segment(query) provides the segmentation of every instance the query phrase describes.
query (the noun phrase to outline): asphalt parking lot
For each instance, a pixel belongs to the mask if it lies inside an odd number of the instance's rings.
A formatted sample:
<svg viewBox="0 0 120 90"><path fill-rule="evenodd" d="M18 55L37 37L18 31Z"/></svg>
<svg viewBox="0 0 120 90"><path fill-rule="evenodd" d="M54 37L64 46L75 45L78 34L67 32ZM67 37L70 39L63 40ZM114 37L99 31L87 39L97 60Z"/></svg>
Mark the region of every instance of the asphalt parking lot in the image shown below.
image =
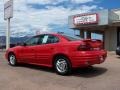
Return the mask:
<svg viewBox="0 0 120 90"><path fill-rule="evenodd" d="M100 65L96 65L92 68L82 69L75 70L70 76L61 76L56 74L52 69L40 67L39 66L27 65L20 65L16 67L13 67L9 66L7 61L5 60L3 52L0 52L0 90L120 90L120 57L115 55L113 52L109 53L106 62Z"/></svg>

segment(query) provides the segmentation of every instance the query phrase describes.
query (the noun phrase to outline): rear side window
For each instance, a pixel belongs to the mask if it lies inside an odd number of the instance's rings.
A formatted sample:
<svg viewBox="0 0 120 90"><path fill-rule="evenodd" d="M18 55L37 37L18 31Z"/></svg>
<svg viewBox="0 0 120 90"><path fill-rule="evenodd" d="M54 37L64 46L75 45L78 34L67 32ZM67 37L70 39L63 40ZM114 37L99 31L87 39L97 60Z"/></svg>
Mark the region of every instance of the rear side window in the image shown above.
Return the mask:
<svg viewBox="0 0 120 90"><path fill-rule="evenodd" d="M52 35L48 35L48 37L47 44L54 43L60 42L59 41L58 37Z"/></svg>
<svg viewBox="0 0 120 90"><path fill-rule="evenodd" d="M75 36L63 35L63 37L69 41L75 41L83 39L82 38Z"/></svg>
<svg viewBox="0 0 120 90"><path fill-rule="evenodd" d="M59 41L58 37L51 35L46 35L48 34L44 35L40 35L39 37L38 44L46 44L55 43L59 42Z"/></svg>

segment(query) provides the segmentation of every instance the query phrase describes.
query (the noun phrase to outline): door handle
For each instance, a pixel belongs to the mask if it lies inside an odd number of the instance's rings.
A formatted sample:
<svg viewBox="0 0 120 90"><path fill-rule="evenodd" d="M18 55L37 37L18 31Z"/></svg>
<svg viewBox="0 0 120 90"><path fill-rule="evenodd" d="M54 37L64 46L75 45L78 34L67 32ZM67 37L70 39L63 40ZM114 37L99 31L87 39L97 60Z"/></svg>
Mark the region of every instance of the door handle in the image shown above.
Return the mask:
<svg viewBox="0 0 120 90"><path fill-rule="evenodd" d="M55 48L52 48L54 47L50 48L52 50Z"/></svg>
<svg viewBox="0 0 120 90"><path fill-rule="evenodd" d="M32 49L30 49L34 51L36 50Z"/></svg>

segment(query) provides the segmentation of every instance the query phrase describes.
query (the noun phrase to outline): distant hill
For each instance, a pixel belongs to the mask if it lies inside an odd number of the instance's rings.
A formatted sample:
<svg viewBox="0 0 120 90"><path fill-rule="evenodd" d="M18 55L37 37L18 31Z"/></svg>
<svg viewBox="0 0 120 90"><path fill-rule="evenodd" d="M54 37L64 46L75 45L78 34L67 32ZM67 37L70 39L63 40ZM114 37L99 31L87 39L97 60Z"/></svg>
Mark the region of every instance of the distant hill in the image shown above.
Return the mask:
<svg viewBox="0 0 120 90"><path fill-rule="evenodd" d="M11 44L15 44L23 42L30 38L31 37L26 37L28 36L24 37L11 37L10 40ZM6 36L0 36L0 45L5 45L6 43Z"/></svg>

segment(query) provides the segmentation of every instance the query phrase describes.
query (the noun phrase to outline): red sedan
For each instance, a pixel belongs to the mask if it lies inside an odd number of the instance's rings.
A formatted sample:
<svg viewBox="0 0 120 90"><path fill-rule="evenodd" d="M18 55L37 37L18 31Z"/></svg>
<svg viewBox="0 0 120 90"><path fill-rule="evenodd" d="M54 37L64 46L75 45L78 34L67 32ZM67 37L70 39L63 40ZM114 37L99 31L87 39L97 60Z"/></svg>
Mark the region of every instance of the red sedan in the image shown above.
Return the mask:
<svg viewBox="0 0 120 90"><path fill-rule="evenodd" d="M11 48L9 48L6 52L6 58L10 64L10 65L14 66L18 64L19 63L25 63L39 65L41 66L54 67L57 73L61 75L65 75L70 73L73 68L84 67L90 66L95 64L99 64L105 61L107 54L107 52L103 49L103 45L102 41L98 40L83 39L77 38L70 36L63 35L57 34L43 34L35 36L28 40L24 43L22 45Z"/></svg>

